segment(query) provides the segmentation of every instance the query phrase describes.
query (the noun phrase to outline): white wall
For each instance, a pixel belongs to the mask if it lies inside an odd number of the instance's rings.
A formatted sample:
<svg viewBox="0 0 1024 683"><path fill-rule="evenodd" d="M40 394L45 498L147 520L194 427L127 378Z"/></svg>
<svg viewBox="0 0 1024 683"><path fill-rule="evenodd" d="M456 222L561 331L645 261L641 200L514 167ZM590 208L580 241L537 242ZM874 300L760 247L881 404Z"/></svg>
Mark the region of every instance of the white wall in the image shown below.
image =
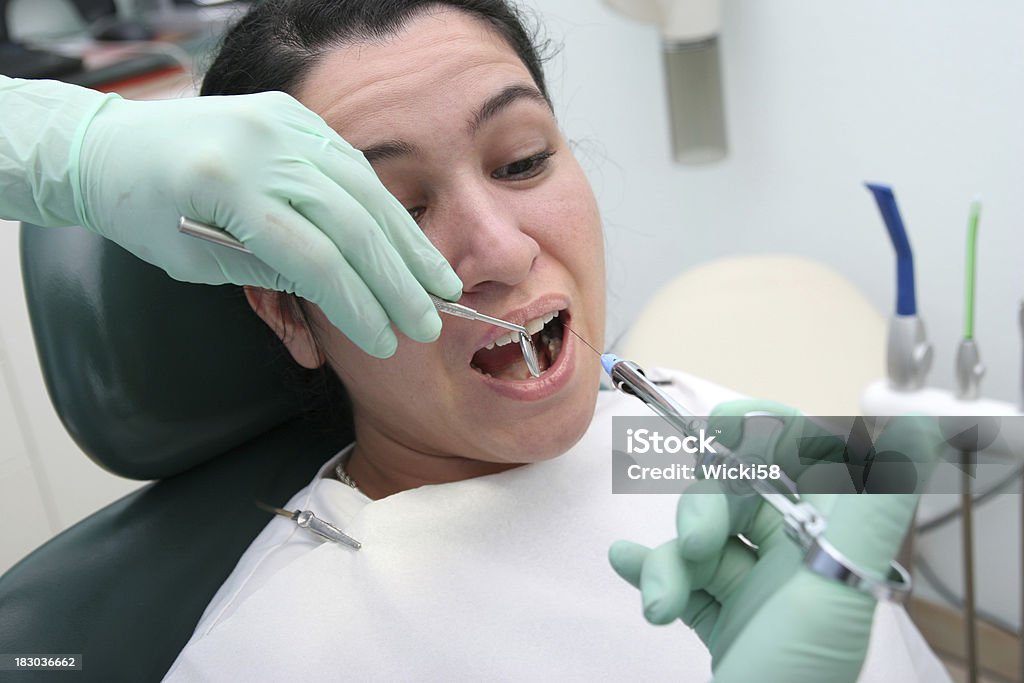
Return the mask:
<svg viewBox="0 0 1024 683"><path fill-rule="evenodd" d="M1024 144L1024 4L1002 0L969 2L892 0L825 1L787 0L724 0L721 42L731 154L725 162L690 169L671 164L659 42L654 28L619 17L597 0L532 0L545 19L550 36L565 46L549 70L559 116L570 137L580 142L582 159L592 176L604 212L610 255L611 339L625 328L635 307L676 272L708 259L735 253L789 252L821 260L851 279L887 315L894 309L894 258L885 229L863 180L888 181L895 189L916 255L918 302L937 352L929 383L952 389L954 349L962 333L964 257L969 200L982 194L976 334L989 372L982 389L991 397L1019 402L1022 346L1015 315L1024 292L1024 193L1020 191Z"/></svg>

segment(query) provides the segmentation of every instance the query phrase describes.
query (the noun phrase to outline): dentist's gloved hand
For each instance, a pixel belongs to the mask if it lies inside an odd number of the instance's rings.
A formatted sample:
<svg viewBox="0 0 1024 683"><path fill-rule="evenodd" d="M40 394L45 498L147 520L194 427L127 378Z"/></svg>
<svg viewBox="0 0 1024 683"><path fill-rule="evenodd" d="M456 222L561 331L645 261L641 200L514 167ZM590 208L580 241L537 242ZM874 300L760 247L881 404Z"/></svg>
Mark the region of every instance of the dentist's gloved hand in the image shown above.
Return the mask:
<svg viewBox="0 0 1024 683"><path fill-rule="evenodd" d="M0 203L0 216L49 225L80 224L112 240L181 281L214 284L235 283L293 292L319 305L330 320L366 352L383 357L391 355L398 344L390 322L415 341L433 341L442 325L426 291L451 300L459 297L462 284L442 255L432 246L400 203L385 189L362 154L347 143L318 116L284 93L137 102L49 81L22 81L0 77L0 102L5 113L0 144L0 185L6 189ZM222 228L249 247L257 258L178 233L179 215Z"/></svg>
<svg viewBox="0 0 1024 683"><path fill-rule="evenodd" d="M644 614L654 624L667 624L678 618L694 629L711 651L715 682L777 681L786 683L855 682L866 655L876 601L872 596L806 570L797 544L786 536L781 516L758 496L726 493L719 481L699 480L679 498L677 517L678 538L653 549L622 540L610 547L609 558L619 575L641 590ZM800 498L813 504L827 520L826 540L861 567L884 577L912 519L918 495L877 493L855 495L854 481L848 477L850 494L802 493ZM803 440L812 425L805 420L787 421L787 428L771 437L740 438L739 421L722 417L758 412L795 416L799 412L765 401L734 401L716 407L709 427L724 429L718 440L741 456L754 455L781 466L802 491L837 491L837 465L821 466L821 462L844 463L845 442L834 438ZM908 456L911 478L927 478L938 455L943 440L933 420L926 418L898 418L873 443L879 461L894 453ZM740 533L759 548L754 550L735 537ZM872 475L874 485L890 483Z"/></svg>

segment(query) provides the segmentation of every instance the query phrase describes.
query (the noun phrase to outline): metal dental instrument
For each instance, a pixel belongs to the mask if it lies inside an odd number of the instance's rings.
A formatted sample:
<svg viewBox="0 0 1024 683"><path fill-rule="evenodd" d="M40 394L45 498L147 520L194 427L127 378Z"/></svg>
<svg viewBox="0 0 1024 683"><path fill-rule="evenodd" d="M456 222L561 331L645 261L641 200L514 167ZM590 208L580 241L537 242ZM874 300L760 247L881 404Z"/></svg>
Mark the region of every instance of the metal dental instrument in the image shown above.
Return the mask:
<svg viewBox="0 0 1024 683"><path fill-rule="evenodd" d="M256 505L267 511L292 520L300 527L308 530L326 540L346 545L356 550L361 549L361 543L347 535L329 523L316 516L313 512L306 510L291 511L267 505L257 500Z"/></svg>
<svg viewBox="0 0 1024 683"><path fill-rule="evenodd" d="M909 595L911 580L909 573L899 563L891 562L887 577L861 568L826 540L823 535L827 525L825 520L812 504L799 500L795 485L785 474L780 480L756 479L749 482L750 487L782 515L787 535L796 542L804 554L804 565L811 571L871 595L879 600L902 601ZM606 353L601 355L602 366L611 378L616 389L637 397L686 436L698 436L701 429L707 430L707 423L687 411L646 377L642 368L634 362L623 360L612 354ZM698 465L722 463L737 464L741 461L727 448L716 442L715 453L697 454Z"/></svg>
<svg viewBox="0 0 1024 683"><path fill-rule="evenodd" d="M698 436L702 430L708 430L707 422L692 415L646 377L642 367L631 361L623 360L612 354L602 354L602 364L612 380L615 388L637 397L686 436ZM750 482L751 488L783 515L787 525L787 532L803 546L807 546L812 537L812 532L823 520L808 504L798 502L795 485L784 473L779 480L769 480L755 479ZM739 464L739 460L728 448L715 443L715 453L697 454L698 465L727 464Z"/></svg>
<svg viewBox="0 0 1024 683"><path fill-rule="evenodd" d="M905 228L891 187L873 183L866 183L867 187L873 194L895 250L897 270L896 311L890 320L887 345L887 373L891 386L898 391L915 391L921 389L933 359L933 347L927 340L923 321L917 312L913 254Z"/></svg>
<svg viewBox="0 0 1024 683"><path fill-rule="evenodd" d="M986 368L981 362L979 348L974 336L976 264L976 249L981 202L979 198L974 198L971 203L968 227L965 296L965 313L964 334L957 351L956 361L957 397L962 400L977 400L980 395L980 384Z"/></svg>
<svg viewBox="0 0 1024 683"><path fill-rule="evenodd" d="M439 312L469 320L480 321L519 333L519 342L524 360L532 376L539 377L541 373L531 335L524 326L486 315L466 306L444 300L432 294L428 294Z"/></svg>
<svg viewBox="0 0 1024 683"><path fill-rule="evenodd" d="M243 244L243 243L232 236L226 231L182 216L179 220L179 231L185 234L202 239L249 254L254 253Z"/></svg>
<svg viewBox="0 0 1024 683"><path fill-rule="evenodd" d="M524 326L482 314L472 308L444 300L431 294L430 298L439 312L466 319L483 322L518 333L518 339L524 360L531 375L538 378L541 374L535 348L530 334ZM182 216L179 221L179 232L249 254L253 252L226 231Z"/></svg>

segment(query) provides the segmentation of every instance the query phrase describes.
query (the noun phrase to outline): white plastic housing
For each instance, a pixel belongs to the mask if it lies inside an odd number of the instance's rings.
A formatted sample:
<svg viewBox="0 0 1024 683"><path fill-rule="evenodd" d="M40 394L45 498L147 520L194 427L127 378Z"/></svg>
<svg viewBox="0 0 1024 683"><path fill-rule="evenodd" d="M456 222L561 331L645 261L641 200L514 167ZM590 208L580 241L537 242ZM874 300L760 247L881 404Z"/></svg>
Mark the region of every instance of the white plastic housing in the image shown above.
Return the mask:
<svg viewBox="0 0 1024 683"><path fill-rule="evenodd" d="M720 31L720 0L605 0L606 4L628 17L636 20L655 24L668 42L700 42L714 37Z"/></svg>

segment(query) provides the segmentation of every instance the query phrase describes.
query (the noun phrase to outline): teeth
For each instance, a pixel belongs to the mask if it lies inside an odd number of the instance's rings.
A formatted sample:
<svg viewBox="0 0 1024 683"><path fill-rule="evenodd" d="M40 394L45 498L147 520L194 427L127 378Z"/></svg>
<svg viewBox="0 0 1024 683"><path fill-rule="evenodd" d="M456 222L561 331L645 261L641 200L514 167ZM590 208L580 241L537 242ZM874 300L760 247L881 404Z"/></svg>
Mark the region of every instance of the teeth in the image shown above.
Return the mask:
<svg viewBox="0 0 1024 683"><path fill-rule="evenodd" d="M528 332L531 336L540 331L546 324L559 315L559 311L552 311L526 323L525 326ZM484 347L489 350L497 346L503 346L513 342L518 342L518 333L514 332L509 332Z"/></svg>
<svg viewBox="0 0 1024 683"><path fill-rule="evenodd" d="M518 342L519 333L515 332L509 332L485 347L488 350L492 349L496 346L503 346L513 342L514 341Z"/></svg>
<svg viewBox="0 0 1024 683"><path fill-rule="evenodd" d="M558 315L558 311L552 311L541 316L527 323L525 326L530 335L537 334L544 326Z"/></svg>

